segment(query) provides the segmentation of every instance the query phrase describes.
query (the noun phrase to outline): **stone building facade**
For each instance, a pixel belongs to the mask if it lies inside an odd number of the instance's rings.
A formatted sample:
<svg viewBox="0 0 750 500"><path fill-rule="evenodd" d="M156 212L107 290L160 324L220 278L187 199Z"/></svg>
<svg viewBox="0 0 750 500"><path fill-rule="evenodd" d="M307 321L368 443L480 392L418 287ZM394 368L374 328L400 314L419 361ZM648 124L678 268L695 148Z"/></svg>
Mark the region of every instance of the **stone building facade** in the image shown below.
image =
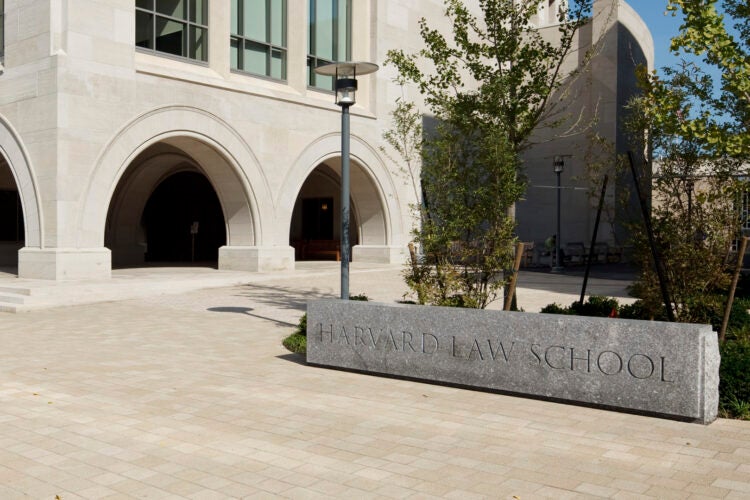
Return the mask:
<svg viewBox="0 0 750 500"><path fill-rule="evenodd" d="M150 261L216 261L220 269L265 270L290 269L303 255L306 241L336 242L339 238L340 110L334 103L331 82L310 72L313 65L335 60L383 61L389 48L420 49L417 21L423 16L444 24L441 0L6 0L0 1L4 31L0 97L0 267L17 265L20 278L78 279L110 276L112 266L138 266ZM353 261L401 262L411 234L413 193L400 169L383 152L383 131L390 126L389 112L402 93L391 68L383 68L376 74L360 78L356 105L351 108L351 181ZM601 88L613 95L605 98L616 122L620 79L611 75L619 60L602 62ZM520 208L520 227L537 225ZM646 27L636 21L635 40ZM530 164L547 152L530 154ZM556 9L556 0L544 8Z"/></svg>

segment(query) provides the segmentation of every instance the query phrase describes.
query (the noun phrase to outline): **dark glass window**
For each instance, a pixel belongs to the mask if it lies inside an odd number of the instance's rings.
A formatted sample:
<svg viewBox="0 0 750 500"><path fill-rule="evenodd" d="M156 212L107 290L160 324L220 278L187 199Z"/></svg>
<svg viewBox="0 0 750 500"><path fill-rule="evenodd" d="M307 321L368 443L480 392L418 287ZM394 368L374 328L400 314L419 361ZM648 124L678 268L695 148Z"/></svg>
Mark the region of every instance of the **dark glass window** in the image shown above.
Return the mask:
<svg viewBox="0 0 750 500"><path fill-rule="evenodd" d="M286 76L287 45L286 36L287 4L286 0L232 0L231 34L230 43L232 68L259 75L285 80Z"/></svg>
<svg viewBox="0 0 750 500"><path fill-rule="evenodd" d="M136 0L136 24L135 29L136 47L204 62L208 59L208 0Z"/></svg>
<svg viewBox="0 0 750 500"><path fill-rule="evenodd" d="M314 68L333 62L351 60L351 0L309 0L309 27L307 69L309 86L333 91L333 78L329 76L322 76L314 73Z"/></svg>

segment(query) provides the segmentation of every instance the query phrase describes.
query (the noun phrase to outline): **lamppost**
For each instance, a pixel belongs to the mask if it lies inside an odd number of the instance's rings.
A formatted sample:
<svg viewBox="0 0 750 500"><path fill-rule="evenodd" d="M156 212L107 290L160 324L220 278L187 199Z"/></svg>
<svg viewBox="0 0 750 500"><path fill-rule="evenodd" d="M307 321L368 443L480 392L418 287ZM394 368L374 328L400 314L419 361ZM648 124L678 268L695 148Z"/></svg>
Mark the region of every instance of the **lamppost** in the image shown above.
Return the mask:
<svg viewBox="0 0 750 500"><path fill-rule="evenodd" d="M349 107L356 103L355 96L357 88L357 76L367 75L378 70L378 66L374 63L362 62L334 62L313 69L317 74L334 77L336 97L335 103L342 108L341 127L341 248L341 290L340 299L349 300L349 266L350 256L349 233L350 209L350 128Z"/></svg>
<svg viewBox="0 0 750 500"><path fill-rule="evenodd" d="M564 271L561 255L560 244L561 246L561 174L564 168L564 156L560 155L553 156L553 168L557 178L557 205L556 224L555 247L555 264L550 271L557 273Z"/></svg>

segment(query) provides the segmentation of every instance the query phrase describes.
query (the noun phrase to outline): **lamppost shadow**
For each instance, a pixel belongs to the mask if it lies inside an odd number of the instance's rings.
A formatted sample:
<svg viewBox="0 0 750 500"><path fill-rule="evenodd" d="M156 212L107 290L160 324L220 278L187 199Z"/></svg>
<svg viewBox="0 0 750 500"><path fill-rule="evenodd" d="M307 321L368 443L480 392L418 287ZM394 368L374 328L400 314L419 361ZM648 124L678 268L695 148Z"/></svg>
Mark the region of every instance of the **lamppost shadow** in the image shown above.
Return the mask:
<svg viewBox="0 0 750 500"><path fill-rule="evenodd" d="M249 307L233 306L221 306L217 307L211 307L206 309L212 312L229 313L244 314L253 317L265 320L270 321L280 326L288 326L292 327L296 326L295 324L261 315L255 314L251 312L253 309Z"/></svg>

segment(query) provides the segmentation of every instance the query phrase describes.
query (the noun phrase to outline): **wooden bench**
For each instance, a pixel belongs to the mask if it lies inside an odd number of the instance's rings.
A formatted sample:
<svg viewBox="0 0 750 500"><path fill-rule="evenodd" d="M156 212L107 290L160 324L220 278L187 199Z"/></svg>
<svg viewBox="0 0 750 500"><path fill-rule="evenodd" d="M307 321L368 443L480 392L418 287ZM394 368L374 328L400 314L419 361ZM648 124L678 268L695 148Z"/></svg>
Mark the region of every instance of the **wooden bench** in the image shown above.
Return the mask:
<svg viewBox="0 0 750 500"><path fill-rule="evenodd" d="M577 263L578 264L584 264L587 258L586 248L583 242L569 242L565 244L563 249L564 253L563 260L571 264Z"/></svg>
<svg viewBox="0 0 750 500"><path fill-rule="evenodd" d="M300 254L301 260L312 259L328 259L335 258L336 261L341 261L341 255L339 241L333 240L308 240L301 242Z"/></svg>

